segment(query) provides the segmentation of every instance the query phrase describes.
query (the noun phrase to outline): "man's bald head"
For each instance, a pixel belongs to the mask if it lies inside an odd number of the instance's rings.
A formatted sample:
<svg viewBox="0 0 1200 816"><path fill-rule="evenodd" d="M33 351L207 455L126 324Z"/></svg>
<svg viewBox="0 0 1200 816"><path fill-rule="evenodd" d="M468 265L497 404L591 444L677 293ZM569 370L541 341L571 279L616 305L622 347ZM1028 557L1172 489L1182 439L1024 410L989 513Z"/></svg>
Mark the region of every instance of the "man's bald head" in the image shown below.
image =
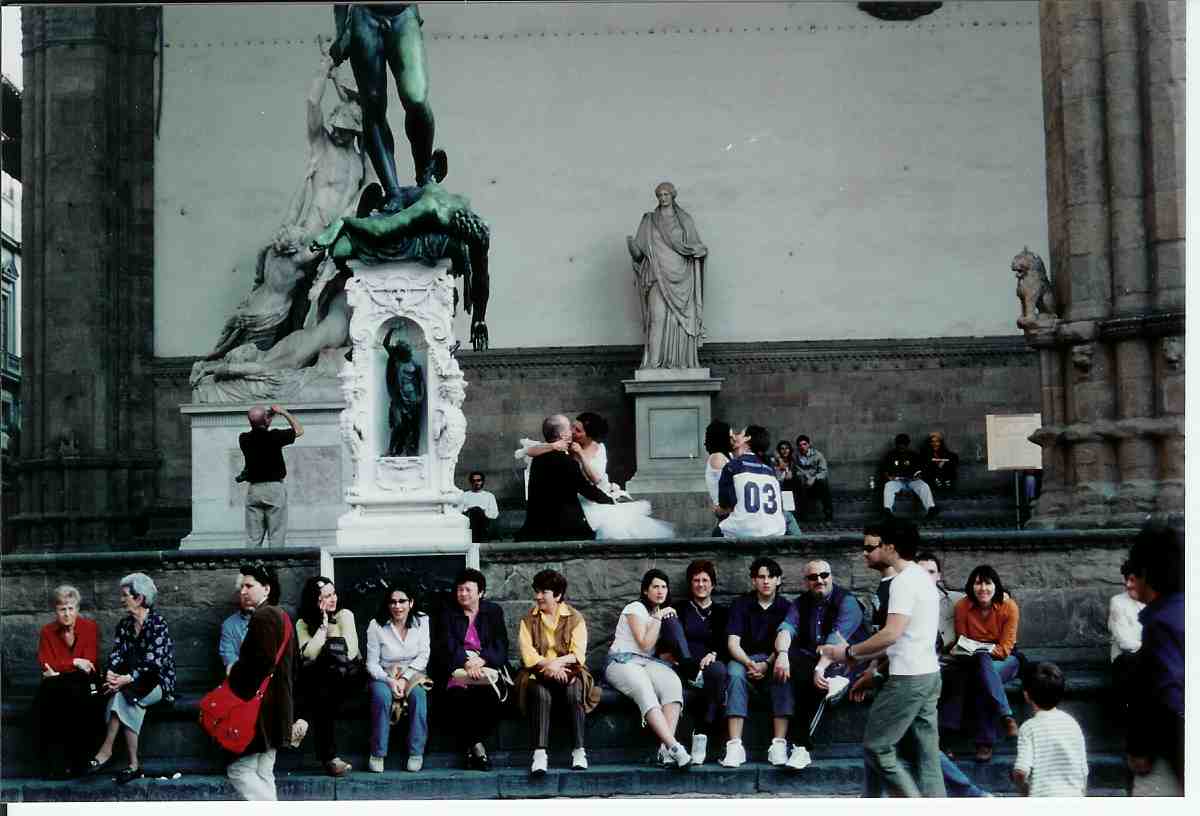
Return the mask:
<svg viewBox="0 0 1200 816"><path fill-rule="evenodd" d="M823 560L815 559L806 563L804 575L809 591L827 597L831 594L833 586L833 579L829 563Z"/></svg>
<svg viewBox="0 0 1200 816"><path fill-rule="evenodd" d="M558 414L547 417L543 423L543 433L545 441L550 442L554 442L568 436L570 432L570 420L564 415Z"/></svg>
<svg viewBox="0 0 1200 816"><path fill-rule="evenodd" d="M249 423L252 428L267 428L269 424L269 415L267 409L262 406L254 406L248 410L247 415Z"/></svg>

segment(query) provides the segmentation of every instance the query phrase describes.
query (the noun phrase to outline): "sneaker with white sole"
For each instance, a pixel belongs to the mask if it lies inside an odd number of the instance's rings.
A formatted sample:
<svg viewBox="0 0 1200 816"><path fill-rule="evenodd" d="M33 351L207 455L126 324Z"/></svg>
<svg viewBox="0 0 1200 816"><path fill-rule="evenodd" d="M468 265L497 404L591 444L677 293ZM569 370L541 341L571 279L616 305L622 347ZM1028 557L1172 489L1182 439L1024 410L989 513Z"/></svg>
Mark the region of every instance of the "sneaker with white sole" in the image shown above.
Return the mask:
<svg viewBox="0 0 1200 816"><path fill-rule="evenodd" d="M834 676L825 678L828 684L828 688L825 702L829 705L835 704L843 698L851 684L849 678L844 676Z"/></svg>
<svg viewBox="0 0 1200 816"><path fill-rule="evenodd" d="M691 756L681 743L676 742L668 751L671 759L675 766L679 768L686 768L691 762Z"/></svg>
<svg viewBox="0 0 1200 816"><path fill-rule="evenodd" d="M674 764L674 762L670 755L670 753L666 746L660 744L655 759L655 763L660 766L670 766Z"/></svg>
<svg viewBox="0 0 1200 816"><path fill-rule="evenodd" d="M707 735L701 734L693 734L692 739L691 748L692 764L697 765L702 765L706 759Z"/></svg>
<svg viewBox="0 0 1200 816"><path fill-rule="evenodd" d="M546 749L536 749L533 753L530 774L534 776L542 776L546 774L548 767L548 757Z"/></svg>
<svg viewBox="0 0 1200 816"><path fill-rule="evenodd" d="M727 741L725 750L725 754L719 762L721 766L733 768L739 767L746 762L746 755L744 747L740 739Z"/></svg>
<svg viewBox="0 0 1200 816"><path fill-rule="evenodd" d="M589 766L585 748L575 748L572 753L572 758L571 767L575 770L586 770Z"/></svg>
<svg viewBox="0 0 1200 816"><path fill-rule="evenodd" d="M384 773L384 757L370 756L368 763L368 771L375 773Z"/></svg>
<svg viewBox="0 0 1200 816"><path fill-rule="evenodd" d="M795 745L786 763L786 767L792 770L800 770L810 765L812 760L808 751L804 746Z"/></svg>
<svg viewBox="0 0 1200 816"><path fill-rule="evenodd" d="M777 738L773 739L769 749L767 758L769 763L774 766L780 766L785 764L788 759L788 748L786 739Z"/></svg>
<svg viewBox="0 0 1200 816"><path fill-rule="evenodd" d="M423 755L413 755L408 758L406 766L408 772L419 772L423 766Z"/></svg>

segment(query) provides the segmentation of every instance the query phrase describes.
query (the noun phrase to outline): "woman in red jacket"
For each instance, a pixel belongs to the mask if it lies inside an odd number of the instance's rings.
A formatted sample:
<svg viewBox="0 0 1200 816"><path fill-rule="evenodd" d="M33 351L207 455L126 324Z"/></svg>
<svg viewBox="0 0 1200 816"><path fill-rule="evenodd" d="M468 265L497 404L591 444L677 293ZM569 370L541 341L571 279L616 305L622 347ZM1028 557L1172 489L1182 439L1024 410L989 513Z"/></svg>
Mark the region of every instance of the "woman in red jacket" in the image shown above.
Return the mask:
<svg viewBox="0 0 1200 816"><path fill-rule="evenodd" d="M957 640L951 651L952 662L943 671L943 691L939 706L939 727L944 730L959 730L963 724L964 709L971 711L977 762L991 761L999 725L1008 737L1017 737L1018 728L1003 685L1017 676L1021 667L1015 651L1019 621L1019 610L1015 601L1004 587L996 570L989 565L981 565L972 570L965 585L965 597L958 601L954 609Z"/></svg>
<svg viewBox="0 0 1200 816"><path fill-rule="evenodd" d="M80 592L72 585L60 585L50 596L56 619L41 628L37 655L38 665L42 677L35 704L44 767L49 778L67 778L85 769L99 738L97 693L98 629L96 622L79 614Z"/></svg>

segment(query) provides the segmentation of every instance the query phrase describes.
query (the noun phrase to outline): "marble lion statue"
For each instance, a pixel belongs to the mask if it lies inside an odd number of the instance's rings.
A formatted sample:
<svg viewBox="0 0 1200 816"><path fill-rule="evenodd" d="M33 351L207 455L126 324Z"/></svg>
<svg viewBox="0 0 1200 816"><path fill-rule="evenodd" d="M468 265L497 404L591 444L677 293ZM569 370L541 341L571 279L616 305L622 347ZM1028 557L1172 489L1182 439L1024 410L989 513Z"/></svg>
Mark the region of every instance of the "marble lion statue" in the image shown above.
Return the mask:
<svg viewBox="0 0 1200 816"><path fill-rule="evenodd" d="M1018 325L1035 323L1039 314L1057 316L1057 310L1053 291L1044 263L1040 257L1026 247L1012 259L1011 268L1017 279L1016 295L1021 306L1021 312Z"/></svg>

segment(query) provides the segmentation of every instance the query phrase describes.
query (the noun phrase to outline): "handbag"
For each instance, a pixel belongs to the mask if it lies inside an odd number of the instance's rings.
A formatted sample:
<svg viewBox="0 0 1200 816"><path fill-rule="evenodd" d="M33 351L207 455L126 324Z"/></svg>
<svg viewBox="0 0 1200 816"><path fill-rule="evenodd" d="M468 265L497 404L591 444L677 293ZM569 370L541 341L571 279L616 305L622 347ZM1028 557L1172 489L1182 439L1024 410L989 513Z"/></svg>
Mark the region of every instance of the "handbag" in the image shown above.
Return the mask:
<svg viewBox="0 0 1200 816"><path fill-rule="evenodd" d="M422 686L427 692L433 688L433 682L425 673L414 670L406 684L404 697L400 699L393 699L390 711L390 721L392 725L397 724L407 711L409 696L415 687ZM402 678L404 669L397 665L388 670L389 679L398 680Z"/></svg>
<svg viewBox="0 0 1200 816"><path fill-rule="evenodd" d="M223 748L234 753L241 754L247 749L254 737L263 696L275 672L290 641L292 627L290 619L285 612L281 612L284 620L284 637L277 654L271 671L262 681L255 695L247 701L239 697L231 689L228 678L216 689L208 693L201 699L199 709L199 721L201 728Z"/></svg>
<svg viewBox="0 0 1200 816"><path fill-rule="evenodd" d="M452 678L470 686L491 686L495 692L500 702L506 702L510 690L514 684L507 665L497 669L486 666L481 669L483 675L477 679L471 678L465 669L460 668L453 671Z"/></svg>
<svg viewBox="0 0 1200 816"><path fill-rule="evenodd" d="M344 637L338 636L328 637L316 662L319 671L329 676L336 681L356 681L364 678L365 667L361 657L353 659L349 657L348 643Z"/></svg>

